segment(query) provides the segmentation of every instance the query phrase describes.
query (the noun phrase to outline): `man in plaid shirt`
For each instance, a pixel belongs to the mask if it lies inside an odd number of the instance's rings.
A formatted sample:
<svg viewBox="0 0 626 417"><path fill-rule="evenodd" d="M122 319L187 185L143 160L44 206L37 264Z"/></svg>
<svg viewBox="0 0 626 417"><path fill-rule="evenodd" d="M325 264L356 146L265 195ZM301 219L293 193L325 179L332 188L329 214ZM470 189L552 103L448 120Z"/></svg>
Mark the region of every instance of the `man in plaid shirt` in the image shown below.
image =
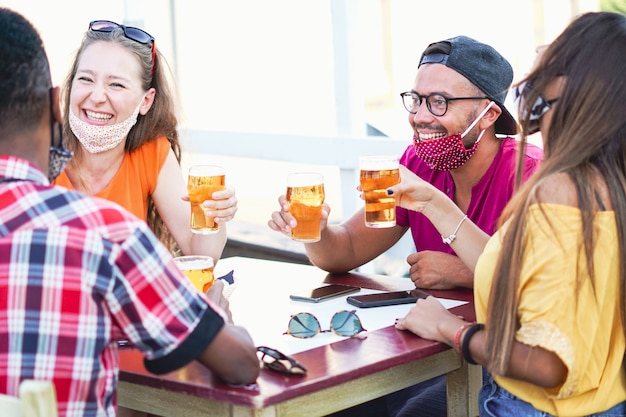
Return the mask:
<svg viewBox="0 0 626 417"><path fill-rule="evenodd" d="M27 20L9 9L0 8L0 173L0 393L17 396L20 382L25 379L51 380L55 383L60 416L115 416L115 394L118 371L117 339L127 339L145 354L145 367L155 373L171 372L197 358L227 383L239 384L254 382L259 372L259 363L252 340L244 329L229 323L223 310L194 289L172 262L172 257L144 223L113 203L50 185L49 180L57 175L72 155L63 148L60 127L59 88L52 87L49 66L40 36Z"/></svg>

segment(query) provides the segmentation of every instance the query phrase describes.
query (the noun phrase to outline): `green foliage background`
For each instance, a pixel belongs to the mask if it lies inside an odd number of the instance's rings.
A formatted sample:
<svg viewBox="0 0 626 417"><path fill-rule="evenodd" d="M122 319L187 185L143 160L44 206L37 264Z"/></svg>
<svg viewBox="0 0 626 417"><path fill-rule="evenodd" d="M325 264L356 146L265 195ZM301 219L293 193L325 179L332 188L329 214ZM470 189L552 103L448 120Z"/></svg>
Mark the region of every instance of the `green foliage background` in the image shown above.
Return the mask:
<svg viewBox="0 0 626 417"><path fill-rule="evenodd" d="M626 14L626 0L600 0L599 5L601 11L620 12L618 13Z"/></svg>

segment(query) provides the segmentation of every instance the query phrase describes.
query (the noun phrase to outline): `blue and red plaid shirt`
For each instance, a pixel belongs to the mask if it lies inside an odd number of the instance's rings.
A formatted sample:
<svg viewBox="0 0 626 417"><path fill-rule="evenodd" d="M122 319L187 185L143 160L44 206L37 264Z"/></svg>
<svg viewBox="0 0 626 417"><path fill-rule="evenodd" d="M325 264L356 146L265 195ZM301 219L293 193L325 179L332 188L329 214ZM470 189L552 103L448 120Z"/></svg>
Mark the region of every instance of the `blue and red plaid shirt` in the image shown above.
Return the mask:
<svg viewBox="0 0 626 417"><path fill-rule="evenodd" d="M45 175L27 161L13 157L0 156L0 393L17 396L20 382L24 379L52 380L56 387L60 416L115 416L115 394L118 372L117 339L126 338L144 352L146 368L156 373L168 372L196 358L208 345L224 324L222 311L194 289L172 262L171 254L150 231L146 224L113 203L49 184Z"/></svg>

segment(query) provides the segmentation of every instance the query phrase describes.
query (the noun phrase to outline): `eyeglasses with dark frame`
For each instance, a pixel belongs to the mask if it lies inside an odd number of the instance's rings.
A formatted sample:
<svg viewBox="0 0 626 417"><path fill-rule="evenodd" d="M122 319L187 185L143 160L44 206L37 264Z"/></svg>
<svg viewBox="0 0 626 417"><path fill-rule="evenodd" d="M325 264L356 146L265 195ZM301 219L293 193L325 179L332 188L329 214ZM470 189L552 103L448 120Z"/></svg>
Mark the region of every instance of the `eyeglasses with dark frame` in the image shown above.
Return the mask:
<svg viewBox="0 0 626 417"><path fill-rule="evenodd" d="M152 74L154 74L154 66L156 55L155 39L152 35L141 29L135 27L122 25L112 21L104 20L97 20L89 23L89 30L91 31L108 33L113 31L118 28L121 28L127 38L142 44L151 44L152 66Z"/></svg>
<svg viewBox="0 0 626 417"><path fill-rule="evenodd" d="M447 111L449 102L459 100L471 100L490 99L486 96L460 97L447 97L437 93L426 95L421 95L413 91L408 91L400 94L405 108L410 114L416 114L420 106L423 99L425 99L428 110L435 116L440 117L444 115Z"/></svg>
<svg viewBox="0 0 626 417"><path fill-rule="evenodd" d="M304 312L292 315L289 321L287 331L283 333L298 338L310 338L315 336L320 333L331 332L344 337L354 337L366 330L363 326L355 311L342 310L335 313L331 318L330 329L322 330L319 320L312 313Z"/></svg>
<svg viewBox="0 0 626 417"><path fill-rule="evenodd" d="M306 375L307 371L307 368L293 358L275 349L265 346L258 346L256 349L258 353L261 353L260 361L262 362L263 367L281 373L291 375Z"/></svg>

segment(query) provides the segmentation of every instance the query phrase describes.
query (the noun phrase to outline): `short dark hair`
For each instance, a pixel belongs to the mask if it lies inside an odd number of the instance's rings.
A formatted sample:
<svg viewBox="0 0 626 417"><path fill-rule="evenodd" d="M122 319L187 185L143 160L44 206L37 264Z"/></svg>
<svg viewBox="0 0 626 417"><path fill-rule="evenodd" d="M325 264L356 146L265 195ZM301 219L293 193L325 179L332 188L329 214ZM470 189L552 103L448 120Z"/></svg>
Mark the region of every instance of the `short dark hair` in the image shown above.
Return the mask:
<svg viewBox="0 0 626 417"><path fill-rule="evenodd" d="M462 75L483 92L501 108L502 113L495 123L495 132L501 134L517 134L517 122L505 107L504 103L514 75L512 66L501 54L492 47L467 36L458 36L430 44L422 54L418 67L424 64L438 63L447 66Z"/></svg>
<svg viewBox="0 0 626 417"><path fill-rule="evenodd" d="M27 126L36 126L40 121L49 104L49 92L52 85L49 65L42 40L34 26L20 14L7 8L0 8L0 55L2 59L0 63L0 130L21 129Z"/></svg>

